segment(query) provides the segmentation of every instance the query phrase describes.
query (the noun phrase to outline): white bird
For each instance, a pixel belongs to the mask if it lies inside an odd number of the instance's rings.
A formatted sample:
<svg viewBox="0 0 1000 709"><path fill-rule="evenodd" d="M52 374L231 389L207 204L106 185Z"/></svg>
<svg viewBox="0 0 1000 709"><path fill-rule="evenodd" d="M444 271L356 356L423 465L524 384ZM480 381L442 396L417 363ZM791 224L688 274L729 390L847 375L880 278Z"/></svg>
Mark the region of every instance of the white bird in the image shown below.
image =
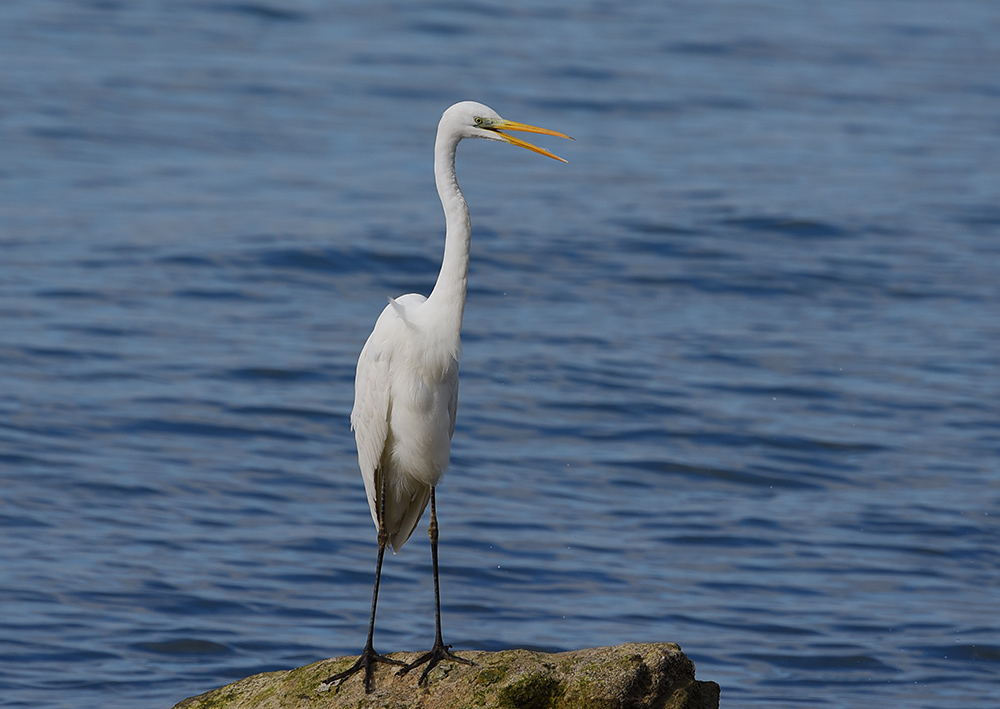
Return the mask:
<svg viewBox="0 0 1000 709"><path fill-rule="evenodd" d="M351 424L356 438L358 458L373 521L378 532L378 552L367 644L354 666L326 679L323 684L339 682L364 668L366 693L371 691L375 664L401 665L400 675L422 664L427 665L418 683L423 684L429 671L442 660L473 664L452 654L442 640L438 570L438 528L435 505L435 488L448 466L457 407L460 336L467 291L471 233L469 209L457 182L455 164L457 144L466 137L509 143L566 162L550 152L509 135L504 131L521 131L570 138L562 133L502 119L493 109L476 102L460 102L447 109L439 122L435 144L434 167L436 186L447 219L444 255L438 278L429 297L411 293L391 300L382 312L358 359ZM387 543L396 552L406 543L430 501L431 511L429 529L434 580L436 636L433 648L409 665L378 654L372 646L381 569Z"/></svg>

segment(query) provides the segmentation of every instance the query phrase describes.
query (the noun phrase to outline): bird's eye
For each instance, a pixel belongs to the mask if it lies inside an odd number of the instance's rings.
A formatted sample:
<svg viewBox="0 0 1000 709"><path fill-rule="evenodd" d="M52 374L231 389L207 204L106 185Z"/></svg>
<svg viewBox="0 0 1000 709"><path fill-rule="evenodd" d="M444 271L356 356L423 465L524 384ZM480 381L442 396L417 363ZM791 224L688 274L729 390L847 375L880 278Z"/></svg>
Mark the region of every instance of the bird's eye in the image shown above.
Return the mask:
<svg viewBox="0 0 1000 709"><path fill-rule="evenodd" d="M477 125L482 126L484 123L484 118L482 117L477 116L474 120Z"/></svg>

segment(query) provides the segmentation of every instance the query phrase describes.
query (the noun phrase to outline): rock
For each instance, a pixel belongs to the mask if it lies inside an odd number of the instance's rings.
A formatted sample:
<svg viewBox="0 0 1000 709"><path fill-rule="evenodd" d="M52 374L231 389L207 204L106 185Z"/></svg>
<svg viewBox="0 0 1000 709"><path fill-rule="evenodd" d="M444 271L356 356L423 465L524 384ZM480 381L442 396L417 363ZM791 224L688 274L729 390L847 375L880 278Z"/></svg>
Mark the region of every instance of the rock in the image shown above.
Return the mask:
<svg viewBox="0 0 1000 709"><path fill-rule="evenodd" d="M464 651L456 653L476 663L474 667L444 662L432 670L424 687L417 686L418 670L400 678L393 667L379 665L372 694L364 694L363 672L348 678L338 686L320 685L325 678L349 667L356 658L348 657L326 660L297 669L256 675L177 704L173 709L342 709L433 709L718 709L720 689L716 683L695 680L695 667L675 643L646 644L632 643L615 647L595 648L552 654L522 650L491 652ZM392 658L407 661L414 659L417 653L393 653Z"/></svg>

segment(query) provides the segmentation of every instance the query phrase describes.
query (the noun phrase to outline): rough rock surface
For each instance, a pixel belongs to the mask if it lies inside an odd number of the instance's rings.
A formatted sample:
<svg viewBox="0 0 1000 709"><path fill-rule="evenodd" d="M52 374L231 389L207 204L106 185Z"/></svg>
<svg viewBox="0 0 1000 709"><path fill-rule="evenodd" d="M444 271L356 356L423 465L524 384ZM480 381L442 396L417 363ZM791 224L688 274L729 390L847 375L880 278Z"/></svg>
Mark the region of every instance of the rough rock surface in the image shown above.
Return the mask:
<svg viewBox="0 0 1000 709"><path fill-rule="evenodd" d="M358 673L336 686L320 685L325 678L352 665L354 656L327 660L293 670L259 674L177 704L174 709L340 709L440 709L718 709L720 689L716 683L696 680L694 665L674 643L643 644L633 643L615 647L595 648L552 654L522 650L491 652L464 651L456 653L476 663L474 667L445 662L431 670L425 687L418 687L419 669L403 677L396 676L394 667L379 665L372 694L364 694L363 673ZM391 657L407 662L415 658L416 653L394 653Z"/></svg>

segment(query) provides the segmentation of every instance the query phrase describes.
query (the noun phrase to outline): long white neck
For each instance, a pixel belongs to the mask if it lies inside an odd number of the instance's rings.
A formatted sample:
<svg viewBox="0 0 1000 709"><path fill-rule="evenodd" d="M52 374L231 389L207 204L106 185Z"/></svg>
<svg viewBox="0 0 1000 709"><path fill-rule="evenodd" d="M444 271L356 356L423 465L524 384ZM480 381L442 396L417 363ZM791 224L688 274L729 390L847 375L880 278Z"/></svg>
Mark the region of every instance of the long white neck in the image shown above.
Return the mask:
<svg viewBox="0 0 1000 709"><path fill-rule="evenodd" d="M468 207L457 181L455 169L456 148L460 138L449 132L439 130L435 144L435 154L434 167L436 186L446 218L446 232L444 254L439 276L426 304L439 314L439 322L457 338L461 329L467 292L471 237L471 223Z"/></svg>

